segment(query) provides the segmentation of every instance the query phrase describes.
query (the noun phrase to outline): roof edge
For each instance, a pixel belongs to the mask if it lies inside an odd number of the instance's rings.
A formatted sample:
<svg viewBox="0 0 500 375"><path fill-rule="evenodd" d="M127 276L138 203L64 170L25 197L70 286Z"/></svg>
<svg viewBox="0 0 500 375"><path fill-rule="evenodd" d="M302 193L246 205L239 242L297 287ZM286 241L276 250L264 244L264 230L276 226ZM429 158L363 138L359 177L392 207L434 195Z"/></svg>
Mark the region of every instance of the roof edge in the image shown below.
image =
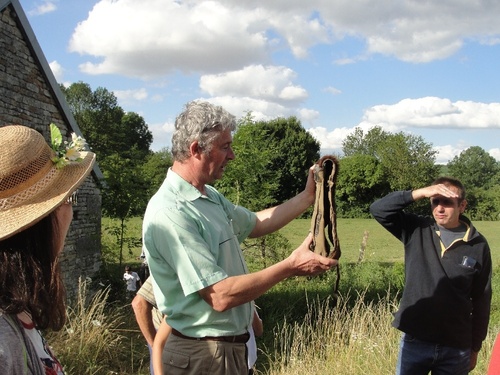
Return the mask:
<svg viewBox="0 0 500 375"><path fill-rule="evenodd" d="M0 0L0 11L5 9L9 4L13 7L19 22L21 29L21 31L25 37L29 48L32 50L33 56L39 64L41 71L49 86L61 111L62 115L66 120L71 129L78 135L82 135L81 131L69 107L56 79L44 54L19 0ZM105 179L96 161L94 165L93 170L96 178L101 181Z"/></svg>

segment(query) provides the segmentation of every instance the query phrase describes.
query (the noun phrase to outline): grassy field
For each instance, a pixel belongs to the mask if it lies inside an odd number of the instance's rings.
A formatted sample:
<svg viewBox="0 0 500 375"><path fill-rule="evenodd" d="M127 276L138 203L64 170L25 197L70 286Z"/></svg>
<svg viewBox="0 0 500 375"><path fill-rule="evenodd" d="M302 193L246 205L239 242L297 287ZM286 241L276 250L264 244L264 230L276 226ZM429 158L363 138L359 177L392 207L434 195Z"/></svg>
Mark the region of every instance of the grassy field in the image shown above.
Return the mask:
<svg viewBox="0 0 500 375"><path fill-rule="evenodd" d="M393 373L397 354L399 332L391 327L392 313L397 307L397 297L403 272L403 252L401 243L384 230L374 219L340 219L337 224L342 251L341 298L333 302L329 298L336 274L332 272L316 278L291 278L277 285L256 301L263 319L265 328L264 336L257 341L259 349L258 374L279 375L346 374L350 375L365 374L380 375ZM116 372L122 374L146 374L148 353L131 313L129 306L119 327L110 327L109 331L121 332L126 338L121 344L124 352L119 357L123 366L128 344L129 365ZM500 328L500 300L494 292L489 335L480 354L478 366L473 374L485 374L495 335ZM500 222L475 222L476 227L487 238L492 250L494 269L498 269L500 258L497 250L500 246ZM310 220L298 218L280 231L290 243L290 248L294 249L302 242L309 230ZM132 246L123 250L123 264L139 264L136 258L142 249L130 240ZM140 238L142 221L138 217L127 222L127 238ZM116 240L107 230L103 230L102 243L109 249L116 248ZM357 264L363 236L367 236L365 253L362 264ZM494 271L493 284L495 292L500 285L500 277ZM113 225L109 219L103 218L103 229ZM393 284L396 290L389 290ZM97 374L102 372L84 372Z"/></svg>
<svg viewBox="0 0 500 375"><path fill-rule="evenodd" d="M342 253L341 262L357 262L360 247L365 231L369 233L364 259L379 262L392 262L403 261L402 244L390 234L373 219L339 219L337 224ZM486 237L492 250L493 264L495 268L500 265L500 252L496 249L500 249L500 221L479 221L474 223L478 230ZM282 234L290 241L292 248L296 248L304 239L307 235L310 225L310 219L298 219L293 221L281 230ZM133 218L127 223L128 231L127 236L140 239L142 220L138 218ZM140 246L134 246L129 251L128 247L124 252L124 263L138 264L136 257L142 252ZM112 243L114 240L110 234L103 230L103 242ZM103 218L103 228L109 227L112 221L108 218Z"/></svg>
<svg viewBox="0 0 500 375"><path fill-rule="evenodd" d="M367 247L365 253L365 260L380 262L392 262L403 261L403 251L402 244L375 221L371 219L340 219L337 224L338 234L342 252L341 262L354 262L358 259L360 246L364 236L364 232L367 231L368 235ZM476 227L487 239L492 252L492 258L494 267L500 265L500 222L496 221L480 221L473 223ZM309 230L310 223L310 219L297 219L282 229L283 235L291 242L292 248L296 248L303 241Z"/></svg>

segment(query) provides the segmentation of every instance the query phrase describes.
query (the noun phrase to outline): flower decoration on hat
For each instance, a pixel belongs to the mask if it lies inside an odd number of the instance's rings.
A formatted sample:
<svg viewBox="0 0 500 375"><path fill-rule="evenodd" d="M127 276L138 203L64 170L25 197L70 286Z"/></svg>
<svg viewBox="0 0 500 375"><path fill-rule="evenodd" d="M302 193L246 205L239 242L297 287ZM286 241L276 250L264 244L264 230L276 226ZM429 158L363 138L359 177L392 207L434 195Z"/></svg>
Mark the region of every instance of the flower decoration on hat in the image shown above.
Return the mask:
<svg viewBox="0 0 500 375"><path fill-rule="evenodd" d="M86 144L85 139L80 136L78 136L74 133L71 134L72 138L70 142L66 141L63 142L61 133L57 126L54 123L50 124L51 140L51 147L55 153L55 156L51 158L52 162L57 166L55 167L59 169L72 162L78 162L82 160L80 153L80 151L84 151Z"/></svg>

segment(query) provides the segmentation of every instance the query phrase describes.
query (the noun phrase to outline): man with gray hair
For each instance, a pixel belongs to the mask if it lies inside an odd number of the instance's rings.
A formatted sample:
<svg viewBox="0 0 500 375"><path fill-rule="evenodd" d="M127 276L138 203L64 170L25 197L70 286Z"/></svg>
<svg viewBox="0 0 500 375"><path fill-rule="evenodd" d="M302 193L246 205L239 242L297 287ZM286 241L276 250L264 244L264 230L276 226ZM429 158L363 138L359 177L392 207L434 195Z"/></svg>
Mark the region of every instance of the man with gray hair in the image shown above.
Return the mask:
<svg viewBox="0 0 500 375"><path fill-rule="evenodd" d="M231 146L233 132L236 126L235 118L221 107L205 102L190 102L176 120L172 143L173 163L162 186L149 202L143 222L143 240L159 309L167 316L167 323L173 328L162 353L165 374L217 374L246 375L248 371L245 344L249 337L248 330L252 322L254 300L282 280L294 276L318 275L336 266L338 261L317 255L308 248L313 237L310 233L300 246L286 259L257 272L249 273L239 244L247 237L259 237L273 232L283 227L313 204L315 199L315 185L311 166L305 189L287 202L255 213L233 204L210 185L222 176L227 163L235 158Z"/></svg>

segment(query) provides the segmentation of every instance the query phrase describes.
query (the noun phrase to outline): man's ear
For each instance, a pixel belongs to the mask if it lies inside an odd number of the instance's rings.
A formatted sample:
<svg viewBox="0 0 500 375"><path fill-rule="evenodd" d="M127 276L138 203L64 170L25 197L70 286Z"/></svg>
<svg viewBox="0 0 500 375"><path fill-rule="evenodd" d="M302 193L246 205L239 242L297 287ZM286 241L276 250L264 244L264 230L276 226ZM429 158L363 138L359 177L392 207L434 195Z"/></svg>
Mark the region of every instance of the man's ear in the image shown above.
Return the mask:
<svg viewBox="0 0 500 375"><path fill-rule="evenodd" d="M202 153L202 150L197 140L196 140L191 143L189 148L190 152L191 155L198 159L199 159Z"/></svg>
<svg viewBox="0 0 500 375"><path fill-rule="evenodd" d="M463 199L460 204L460 213L463 214L466 208L467 204L467 200L465 199Z"/></svg>

